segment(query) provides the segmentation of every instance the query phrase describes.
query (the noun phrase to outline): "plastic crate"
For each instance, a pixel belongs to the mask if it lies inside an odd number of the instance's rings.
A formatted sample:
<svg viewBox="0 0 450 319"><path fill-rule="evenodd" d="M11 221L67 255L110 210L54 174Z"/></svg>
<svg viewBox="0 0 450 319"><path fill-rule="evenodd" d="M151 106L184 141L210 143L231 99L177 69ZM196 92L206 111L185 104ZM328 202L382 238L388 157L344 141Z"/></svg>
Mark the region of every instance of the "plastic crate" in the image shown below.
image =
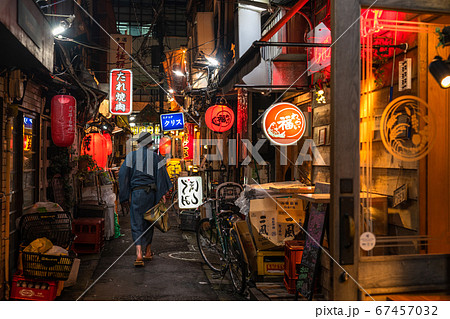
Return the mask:
<svg viewBox="0 0 450 319"><path fill-rule="evenodd" d="M36 239L43 237L45 237L51 241L55 245L68 249L73 241L72 226L72 219L69 213L65 212L48 212L46 213L33 213L22 216L19 226L22 245L26 246Z"/></svg>
<svg viewBox="0 0 450 319"><path fill-rule="evenodd" d="M104 241L100 242L102 243L96 243L98 244L92 243L74 243L73 246L73 250L78 254L91 254L100 253L100 252L104 246Z"/></svg>
<svg viewBox="0 0 450 319"><path fill-rule="evenodd" d="M99 244L104 239L105 223L104 218L81 218L73 220L73 232L76 236L74 242L75 243L82 243Z"/></svg>
<svg viewBox="0 0 450 319"><path fill-rule="evenodd" d="M68 279L74 261L74 257L66 256L59 256L49 255L27 252L22 252L23 274L26 277L43 279L48 280L59 280L64 281Z"/></svg>
<svg viewBox="0 0 450 319"><path fill-rule="evenodd" d="M73 231L76 237L75 238L73 246L73 250L78 253L88 254L89 253L99 253L104 245L104 240L105 222L103 218L81 218L73 220Z"/></svg>
<svg viewBox="0 0 450 319"><path fill-rule="evenodd" d="M77 205L76 204L75 211L75 217L78 218L104 218L105 216L106 205L102 205L97 202L95 203L84 202Z"/></svg>
<svg viewBox="0 0 450 319"><path fill-rule="evenodd" d="M181 219L180 229L186 231L196 231L198 223L200 219L200 214L196 211L181 211L180 214L180 221Z"/></svg>
<svg viewBox="0 0 450 319"><path fill-rule="evenodd" d="M290 294L295 294L296 290L296 286L297 278L293 279L294 278L289 278L285 271L284 278L284 283L285 287Z"/></svg>
<svg viewBox="0 0 450 319"><path fill-rule="evenodd" d="M284 251L257 251L257 274L260 276L283 276L284 272Z"/></svg>
<svg viewBox="0 0 450 319"><path fill-rule="evenodd" d="M52 301L56 299L57 293L57 281L51 281L39 279L34 279L26 278L19 274L15 274L17 275L13 275L10 298L12 299L21 300L48 301Z"/></svg>
<svg viewBox="0 0 450 319"><path fill-rule="evenodd" d="M288 277L292 279L297 279L298 276L296 270L296 266L301 263L303 253L304 245L304 241L292 240L294 241L286 241L285 246L284 270Z"/></svg>

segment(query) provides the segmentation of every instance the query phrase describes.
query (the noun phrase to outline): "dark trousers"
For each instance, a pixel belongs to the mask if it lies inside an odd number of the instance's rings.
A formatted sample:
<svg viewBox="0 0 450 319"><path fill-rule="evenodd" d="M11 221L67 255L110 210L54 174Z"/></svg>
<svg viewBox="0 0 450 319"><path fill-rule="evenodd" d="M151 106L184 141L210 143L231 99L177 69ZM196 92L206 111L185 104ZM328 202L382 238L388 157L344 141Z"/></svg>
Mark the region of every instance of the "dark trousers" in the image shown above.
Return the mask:
<svg viewBox="0 0 450 319"><path fill-rule="evenodd" d="M146 190L140 189L132 191L130 208L131 228L133 241L135 242L135 245L142 245L144 249L147 245L151 244L153 236L154 228L155 227L151 227L151 223L144 219L144 214L155 205L155 191L146 192Z"/></svg>

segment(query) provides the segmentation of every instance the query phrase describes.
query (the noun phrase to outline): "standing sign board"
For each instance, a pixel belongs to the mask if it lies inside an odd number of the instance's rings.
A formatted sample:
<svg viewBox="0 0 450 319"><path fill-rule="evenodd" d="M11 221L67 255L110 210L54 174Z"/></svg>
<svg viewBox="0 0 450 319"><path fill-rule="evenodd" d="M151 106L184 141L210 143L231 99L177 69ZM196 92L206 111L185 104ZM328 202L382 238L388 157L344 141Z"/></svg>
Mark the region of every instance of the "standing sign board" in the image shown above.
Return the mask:
<svg viewBox="0 0 450 319"><path fill-rule="evenodd" d="M306 130L306 120L302 111L296 106L290 103L283 102L272 105L269 109L267 109L263 117L263 130L268 139L274 144L284 146L295 144L304 134Z"/></svg>
<svg viewBox="0 0 450 319"><path fill-rule="evenodd" d="M301 264L297 265L298 280L296 286L297 291L307 299L312 300L315 277L319 260L325 225L328 206L327 204L319 203L311 203L307 228L307 234L301 261ZM316 183L315 190L317 194L330 192L330 185L323 183Z"/></svg>
<svg viewBox="0 0 450 319"><path fill-rule="evenodd" d="M198 207L202 204L203 199L202 184L202 178L198 176L192 176L188 177L178 177L178 204L180 209L194 209Z"/></svg>
<svg viewBox="0 0 450 319"><path fill-rule="evenodd" d="M185 126L184 119L184 114L181 112L176 112L178 113L173 113L161 114L160 118L161 122L161 127L162 131L183 130Z"/></svg>
<svg viewBox="0 0 450 319"><path fill-rule="evenodd" d="M132 71L124 69L113 69L110 73L110 113L117 115L128 115L132 113L132 93L133 89L132 84Z"/></svg>

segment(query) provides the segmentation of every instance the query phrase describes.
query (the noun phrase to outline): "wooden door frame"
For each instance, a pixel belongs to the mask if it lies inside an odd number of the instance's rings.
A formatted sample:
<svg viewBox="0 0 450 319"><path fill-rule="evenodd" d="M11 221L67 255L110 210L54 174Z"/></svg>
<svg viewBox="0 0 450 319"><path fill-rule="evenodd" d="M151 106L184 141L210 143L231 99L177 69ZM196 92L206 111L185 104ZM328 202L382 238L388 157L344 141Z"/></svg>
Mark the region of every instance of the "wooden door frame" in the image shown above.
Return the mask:
<svg viewBox="0 0 450 319"><path fill-rule="evenodd" d="M450 14L450 1L436 0L331 0L331 25L332 39L336 42L332 45L331 68L331 175L330 232L330 253L337 262L341 259L340 246L341 227L340 220L342 200L353 200L353 207L355 230L353 250L353 264L342 266L352 277L358 280L359 248L359 228L360 154L359 132L360 114L360 71L361 67L360 54L360 27L359 19L362 7L367 8L373 6L373 8L426 13L445 13ZM358 285L351 280L342 275L344 270L332 263L333 289L331 296L331 300L354 300L361 299ZM353 187L349 187L349 182Z"/></svg>

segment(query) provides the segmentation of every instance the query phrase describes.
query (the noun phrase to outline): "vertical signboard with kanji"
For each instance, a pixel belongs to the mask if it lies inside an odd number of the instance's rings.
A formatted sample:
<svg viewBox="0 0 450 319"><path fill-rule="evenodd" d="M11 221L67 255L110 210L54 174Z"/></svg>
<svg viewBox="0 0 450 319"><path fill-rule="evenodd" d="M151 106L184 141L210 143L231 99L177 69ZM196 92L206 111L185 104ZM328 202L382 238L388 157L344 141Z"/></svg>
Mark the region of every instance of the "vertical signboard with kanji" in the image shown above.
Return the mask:
<svg viewBox="0 0 450 319"><path fill-rule="evenodd" d="M331 47L313 47L308 50L308 59L307 63L308 75L319 71L331 65ZM322 22L307 34L307 43L326 44L331 44L331 32Z"/></svg>
<svg viewBox="0 0 450 319"><path fill-rule="evenodd" d="M132 110L132 71L124 69L113 69L110 73L110 113L117 115L127 115L131 114Z"/></svg>
<svg viewBox="0 0 450 319"><path fill-rule="evenodd" d="M108 56L108 62L109 68L126 69L132 69L132 62L130 57L132 52L132 36L128 35L116 34L112 34L110 41L110 48Z"/></svg>
<svg viewBox="0 0 450 319"><path fill-rule="evenodd" d="M194 209L198 207L202 204L203 197L202 190L202 181L201 177L197 176L195 177L192 176L188 177L178 177L178 204L180 209Z"/></svg>
<svg viewBox="0 0 450 319"><path fill-rule="evenodd" d="M186 123L185 126L186 126L186 130L183 141L183 154L184 160L192 160L194 155L194 141L195 135L194 137L195 128L195 124L193 123Z"/></svg>

